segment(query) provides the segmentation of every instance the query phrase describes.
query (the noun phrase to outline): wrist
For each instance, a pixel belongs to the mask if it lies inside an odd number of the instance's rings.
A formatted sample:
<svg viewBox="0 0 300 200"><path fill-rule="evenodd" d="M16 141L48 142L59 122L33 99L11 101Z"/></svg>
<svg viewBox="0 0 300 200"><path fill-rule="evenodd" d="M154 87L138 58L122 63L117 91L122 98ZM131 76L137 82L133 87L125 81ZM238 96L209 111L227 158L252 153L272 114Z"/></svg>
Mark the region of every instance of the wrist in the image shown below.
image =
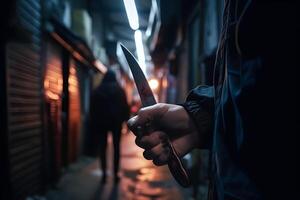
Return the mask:
<svg viewBox="0 0 300 200"><path fill-rule="evenodd" d="M191 128L190 130L195 139L193 142L194 149L195 148L203 149L210 148L212 141L213 120L213 112L211 111L203 110L201 106L197 103L192 101L188 101L181 105L185 110L187 114L189 117L189 123Z"/></svg>

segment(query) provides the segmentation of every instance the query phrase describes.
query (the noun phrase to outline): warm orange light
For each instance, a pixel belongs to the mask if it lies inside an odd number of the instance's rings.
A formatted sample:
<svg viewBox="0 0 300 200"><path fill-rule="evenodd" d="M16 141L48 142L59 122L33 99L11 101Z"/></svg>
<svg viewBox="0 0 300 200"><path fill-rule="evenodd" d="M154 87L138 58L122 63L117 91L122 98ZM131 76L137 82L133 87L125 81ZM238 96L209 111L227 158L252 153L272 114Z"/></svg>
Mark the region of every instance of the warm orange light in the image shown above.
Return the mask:
<svg viewBox="0 0 300 200"><path fill-rule="evenodd" d="M159 86L159 83L157 79L152 78L151 80L150 78L149 82L148 80L150 88L153 90L157 90Z"/></svg>
<svg viewBox="0 0 300 200"><path fill-rule="evenodd" d="M54 100L59 100L59 95L58 95L54 93L49 90L47 92L46 90L46 95L49 99Z"/></svg>
<svg viewBox="0 0 300 200"><path fill-rule="evenodd" d="M163 87L163 88L167 88L168 84L168 82L166 78L164 78L162 83Z"/></svg>
<svg viewBox="0 0 300 200"><path fill-rule="evenodd" d="M73 67L70 68L70 73L73 75L77 74L76 73L76 69Z"/></svg>
<svg viewBox="0 0 300 200"><path fill-rule="evenodd" d="M45 80L44 83L44 88L47 89L51 86L50 85L49 80Z"/></svg>

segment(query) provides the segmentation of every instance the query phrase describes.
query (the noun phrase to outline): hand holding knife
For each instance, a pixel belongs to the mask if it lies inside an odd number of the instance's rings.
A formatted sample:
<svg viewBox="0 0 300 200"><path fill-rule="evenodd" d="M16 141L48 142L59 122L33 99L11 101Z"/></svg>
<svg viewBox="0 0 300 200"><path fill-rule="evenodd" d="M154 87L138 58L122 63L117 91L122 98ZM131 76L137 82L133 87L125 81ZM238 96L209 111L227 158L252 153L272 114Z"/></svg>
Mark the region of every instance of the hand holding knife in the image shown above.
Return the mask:
<svg viewBox="0 0 300 200"><path fill-rule="evenodd" d="M121 47L129 66L131 71L133 75L134 80L136 84L138 92L140 96L143 107L151 106L152 105L156 104L156 101L147 80L134 56L121 44ZM167 137L166 142L166 143L170 151L170 155L168 159L168 166L170 171L175 179L180 185L184 187L188 187L191 183L191 182L186 170L183 165L182 162L172 144L168 137ZM145 127L136 127L141 130L147 128L147 124L145 124Z"/></svg>

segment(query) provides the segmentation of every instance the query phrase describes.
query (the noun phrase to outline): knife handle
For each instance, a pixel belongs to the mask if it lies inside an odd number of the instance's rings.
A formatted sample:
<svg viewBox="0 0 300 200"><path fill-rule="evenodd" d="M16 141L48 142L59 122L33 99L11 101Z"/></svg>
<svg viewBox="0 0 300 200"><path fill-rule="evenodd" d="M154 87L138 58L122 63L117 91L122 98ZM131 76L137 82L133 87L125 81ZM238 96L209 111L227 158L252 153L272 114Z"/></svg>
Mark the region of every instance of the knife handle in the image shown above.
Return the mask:
<svg viewBox="0 0 300 200"><path fill-rule="evenodd" d="M175 180L183 187L187 187L191 185L191 181L186 169L185 168L174 147L172 143L169 138L167 138L166 143L170 151L170 153L167 164L168 164L169 169ZM143 134L143 128L140 126L139 125L136 129L136 133L138 136L142 136ZM147 122L149 123L146 123L144 129L148 130L150 126L151 128L151 123Z"/></svg>
<svg viewBox="0 0 300 200"><path fill-rule="evenodd" d="M170 150L170 154L168 162L168 166L171 173L177 182L183 187L187 187L191 185L191 181L186 169L185 168L182 162L174 148L174 147L169 139L167 141L167 145L169 146Z"/></svg>

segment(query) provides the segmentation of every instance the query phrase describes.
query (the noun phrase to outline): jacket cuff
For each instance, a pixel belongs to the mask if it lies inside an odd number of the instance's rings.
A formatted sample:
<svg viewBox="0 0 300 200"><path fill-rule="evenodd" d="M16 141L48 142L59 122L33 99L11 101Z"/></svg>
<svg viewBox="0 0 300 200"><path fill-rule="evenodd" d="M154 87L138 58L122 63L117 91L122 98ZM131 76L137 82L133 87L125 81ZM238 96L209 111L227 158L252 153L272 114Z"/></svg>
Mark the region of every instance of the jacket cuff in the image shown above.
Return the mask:
<svg viewBox="0 0 300 200"><path fill-rule="evenodd" d="M204 144L200 146L198 147L207 149L211 148L212 142L213 128L214 120L214 92L213 87L203 86L199 86L191 91L188 96L185 103L181 104L187 112L193 121L200 135L201 144Z"/></svg>

